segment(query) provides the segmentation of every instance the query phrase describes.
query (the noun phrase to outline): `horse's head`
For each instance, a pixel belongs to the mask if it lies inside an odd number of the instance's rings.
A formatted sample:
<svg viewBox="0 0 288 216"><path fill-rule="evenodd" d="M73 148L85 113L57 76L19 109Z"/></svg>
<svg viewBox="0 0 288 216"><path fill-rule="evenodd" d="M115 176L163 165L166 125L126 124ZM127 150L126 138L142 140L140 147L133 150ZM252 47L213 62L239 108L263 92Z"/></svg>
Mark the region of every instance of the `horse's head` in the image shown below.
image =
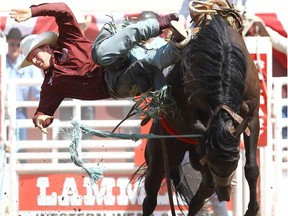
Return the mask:
<svg viewBox="0 0 288 216"><path fill-rule="evenodd" d="M237 128L234 120L231 115L224 111L219 111L219 115L214 115L213 118L207 128L207 130L205 133L206 141L205 146L206 154L205 158L215 185L215 191L220 201L230 201L231 186L233 179L234 174L237 167L240 156L240 137L238 134L235 136L236 128Z"/></svg>
<svg viewBox="0 0 288 216"><path fill-rule="evenodd" d="M245 86L245 79L247 66L246 57L241 49L236 43L232 43L226 30L230 28L225 20L220 16L215 16L208 25L203 26L194 40L185 48L182 63L185 72L184 77L186 94L188 95L190 104L197 109L197 116L206 128L206 132L204 134L206 139L204 145L207 163L215 185L217 194L220 200L230 200L231 184L233 175L237 167L240 156L240 134L247 128L247 122L242 119L242 117L237 114L241 108ZM199 103L192 103L200 100L207 105L204 107L199 107ZM197 124L197 128L204 128L198 126Z"/></svg>

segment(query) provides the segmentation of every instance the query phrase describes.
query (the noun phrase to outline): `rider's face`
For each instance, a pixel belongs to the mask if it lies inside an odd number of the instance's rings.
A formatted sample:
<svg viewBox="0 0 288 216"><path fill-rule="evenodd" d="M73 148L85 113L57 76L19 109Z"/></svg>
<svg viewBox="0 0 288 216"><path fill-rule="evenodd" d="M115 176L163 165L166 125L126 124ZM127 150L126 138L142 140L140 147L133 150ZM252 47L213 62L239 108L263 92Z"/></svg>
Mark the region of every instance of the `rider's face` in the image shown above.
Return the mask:
<svg viewBox="0 0 288 216"><path fill-rule="evenodd" d="M51 56L52 58L51 52L52 54L51 49L49 46L50 45L43 45L45 46L38 47L31 51L27 58L27 60L40 69L41 69L44 71L51 67Z"/></svg>

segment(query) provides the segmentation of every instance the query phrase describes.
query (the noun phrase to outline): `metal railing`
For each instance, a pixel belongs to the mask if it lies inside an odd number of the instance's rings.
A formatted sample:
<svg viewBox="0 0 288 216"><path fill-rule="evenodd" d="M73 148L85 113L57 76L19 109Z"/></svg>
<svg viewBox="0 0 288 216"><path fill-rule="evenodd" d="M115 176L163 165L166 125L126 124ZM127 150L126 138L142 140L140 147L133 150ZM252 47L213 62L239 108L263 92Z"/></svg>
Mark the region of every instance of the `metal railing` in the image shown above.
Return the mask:
<svg viewBox="0 0 288 216"><path fill-rule="evenodd" d="M68 136L72 128L72 119L80 121L83 124L98 130L107 130L111 131L126 115L134 103L131 99L123 100L105 100L95 101L67 100L62 102L61 107L72 107L73 111L73 115L70 121L60 121L56 116L50 127L48 135L41 134L41 131L34 127L31 119L16 119L16 108L22 107L32 110L38 106L38 101L16 101L16 86L21 85L35 85L40 84L38 80L24 79L9 83L10 87L9 97L6 103L6 116L8 117L5 121L5 125L3 133L8 134L7 138L9 141L11 152L7 154L9 165L9 172L5 175L7 187L10 189L9 194L18 194L17 180L19 174L36 173L65 173L69 172L80 173L85 173L82 169L73 164L70 158L69 148L72 138L67 140L59 140L59 135L63 133ZM92 136L80 141L83 150L81 154L81 159L89 166L99 166L103 167L106 173L128 173L132 174L138 167L134 164L135 155L134 148L140 145L142 141L122 140L97 138ZM117 131L130 133L132 130L135 134L140 132L140 118L136 118L127 120L121 124ZM96 109L97 119L85 120L81 120L81 107L93 106ZM34 138L27 140L16 140L16 128L26 128L31 131L30 135ZM10 201L9 214L13 215L17 215L17 209L18 203L17 196L11 196ZM108 115L105 111L108 107L114 107L114 112L121 113L120 118L116 119ZM58 111L55 115L60 115Z"/></svg>
<svg viewBox="0 0 288 216"><path fill-rule="evenodd" d="M38 102L34 101L16 102L11 96L6 105L10 118L6 120L7 133L10 129L9 138L12 151L8 154L10 167L6 175L7 181L10 189L9 194L18 194L19 186L17 182L18 175L22 174L33 173L37 174L44 173L80 173L84 172L70 161L70 155L68 150L71 140L58 140L59 133L63 133L63 128L68 128L67 131L72 128L71 121L61 121L56 118L51 126L48 136L41 133L38 129L34 129L33 134L41 134L40 139L17 141L14 133L16 125L30 129L34 128L31 119L20 120L16 120L16 107L23 107L32 108L37 106ZM265 209L265 215L282 215L288 203L285 202L283 195L288 193L288 189L282 181L287 181L288 165L288 144L287 139L283 139L281 131L283 127L288 127L288 121L281 116L282 110L282 106L288 106L288 98L282 98L281 90L283 85L288 85L288 78L273 78L273 94L271 100L272 106L270 119L273 125L273 133L271 131L272 143L268 143L269 147L260 148L260 161L267 161L264 166L260 167L261 178L260 178L261 184L267 184L272 189L261 191L263 198L263 193L267 195L267 199L266 204L271 205ZM99 163L104 169L106 173L132 173L138 168L134 162L135 154L134 149L140 145L141 141L136 142L127 140L123 140L103 139L95 137L91 137L81 141L82 149L81 158L86 162L88 166L94 166ZM97 108L114 107L127 108L127 111L133 104L133 100L118 100L86 101L72 100L63 102L60 107L73 107L74 111L74 117L89 127L100 129L112 129L123 119L103 119L81 120L81 107L86 106L93 106ZM124 122L121 126L120 131L139 130L140 119L132 119ZM10 207L10 212L17 214L17 207L18 203L17 196L11 196L9 201ZM243 162L238 165L238 173L240 181L245 181L242 169ZM239 190L239 196L245 190L247 195L247 186L242 187L239 181L235 190ZM246 197L237 198L233 197L238 202L243 202L243 208L246 208ZM37 84L27 80L21 84ZM13 149L14 145L17 145L19 150ZM10 85L18 85L21 83L10 83Z"/></svg>

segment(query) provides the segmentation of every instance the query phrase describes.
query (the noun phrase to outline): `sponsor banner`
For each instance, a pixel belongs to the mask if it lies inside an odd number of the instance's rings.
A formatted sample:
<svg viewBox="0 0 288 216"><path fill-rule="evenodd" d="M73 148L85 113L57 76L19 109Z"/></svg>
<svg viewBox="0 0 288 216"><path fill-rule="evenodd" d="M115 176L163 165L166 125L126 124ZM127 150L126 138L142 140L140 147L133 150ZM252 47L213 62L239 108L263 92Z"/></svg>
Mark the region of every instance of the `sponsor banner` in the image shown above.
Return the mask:
<svg viewBox="0 0 288 216"><path fill-rule="evenodd" d="M89 177L84 176L71 173L66 174L32 175L19 175L19 212L21 212L21 216L28 215L79 215L87 216L98 215L118 215L136 215L142 211L142 203L145 197L143 182L137 181L130 182L131 175L127 174L119 175L111 175L107 174L95 184L91 185ZM164 181L158 196L158 203L155 215L162 215L170 210L168 195ZM174 205L178 203L174 195Z"/></svg>
<svg viewBox="0 0 288 216"><path fill-rule="evenodd" d="M52 211L44 213L40 211L23 211L21 212L21 216L142 216L142 212L140 211L132 211L126 210L128 211L108 211L110 212L102 211L86 211L82 212L70 211ZM169 216L173 214L169 211L157 211L152 215L155 216ZM183 216L183 215L180 211L176 211L176 216Z"/></svg>

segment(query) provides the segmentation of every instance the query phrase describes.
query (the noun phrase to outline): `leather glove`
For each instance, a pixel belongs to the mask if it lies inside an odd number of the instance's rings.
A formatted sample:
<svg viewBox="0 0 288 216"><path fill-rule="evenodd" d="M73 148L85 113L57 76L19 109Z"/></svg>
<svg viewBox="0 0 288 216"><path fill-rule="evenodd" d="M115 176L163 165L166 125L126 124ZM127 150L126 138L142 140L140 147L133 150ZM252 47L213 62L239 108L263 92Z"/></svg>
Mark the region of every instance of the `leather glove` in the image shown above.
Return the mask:
<svg viewBox="0 0 288 216"><path fill-rule="evenodd" d="M34 116L33 121L35 125L35 127L39 128L42 132L43 133L48 134L47 130L46 128L51 124L53 120L53 116L51 116L47 115L42 114Z"/></svg>

